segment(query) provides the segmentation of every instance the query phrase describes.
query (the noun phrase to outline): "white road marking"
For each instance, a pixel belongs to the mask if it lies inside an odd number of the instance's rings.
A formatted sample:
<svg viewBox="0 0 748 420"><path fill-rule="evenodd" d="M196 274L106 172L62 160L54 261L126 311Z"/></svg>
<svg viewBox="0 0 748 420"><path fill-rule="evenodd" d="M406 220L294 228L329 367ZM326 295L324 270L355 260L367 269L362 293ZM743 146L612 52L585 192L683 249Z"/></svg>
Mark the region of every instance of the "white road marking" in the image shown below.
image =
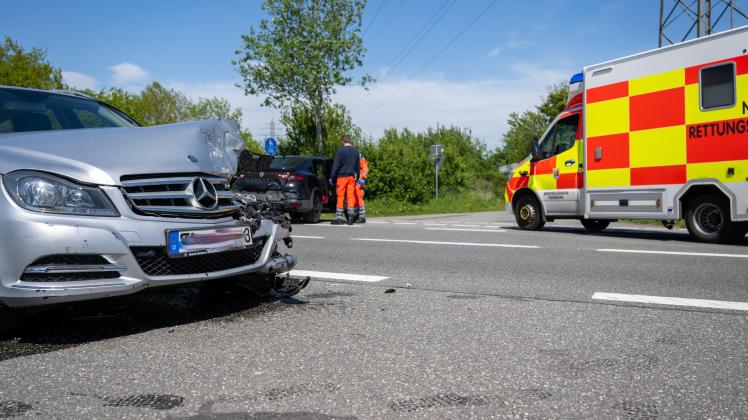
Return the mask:
<svg viewBox="0 0 748 420"><path fill-rule="evenodd" d="M474 224L453 224L452 226L456 227L471 228L476 228L481 226Z"/></svg>
<svg viewBox="0 0 748 420"><path fill-rule="evenodd" d="M312 236L296 235L292 235L292 239L300 238L303 239L324 239L324 237L318 236Z"/></svg>
<svg viewBox="0 0 748 420"><path fill-rule="evenodd" d="M377 276L354 274L312 271L300 270L291 270L289 274L296 276L317 278L337 280L343 280L365 282L377 282L390 278L383 276Z"/></svg>
<svg viewBox="0 0 748 420"><path fill-rule="evenodd" d="M383 221L367 221L367 223L374 224L389 224L389 222Z"/></svg>
<svg viewBox="0 0 748 420"><path fill-rule="evenodd" d="M447 224L443 223L423 223L424 226L447 226Z"/></svg>
<svg viewBox="0 0 748 420"><path fill-rule="evenodd" d="M670 251L639 250L631 249L597 249L597 251L602 252L629 253L651 254L666 255L689 256L717 257L734 258L748 258L748 254L733 254L711 253L680 252Z"/></svg>
<svg viewBox="0 0 748 420"><path fill-rule="evenodd" d="M475 229L453 228L425 228L425 230L438 231L451 231L474 232L487 232L494 233L507 232L504 230L498 229L492 228L494 229Z"/></svg>
<svg viewBox="0 0 748 420"><path fill-rule="evenodd" d="M597 292L593 294L592 299L625 302L647 303L652 304L682 306L724 309L748 311L748 303L740 302L697 299L669 297L652 296Z"/></svg>
<svg viewBox="0 0 748 420"><path fill-rule="evenodd" d="M418 223L412 222L396 222L393 224L400 225L415 225Z"/></svg>
<svg viewBox="0 0 748 420"><path fill-rule="evenodd" d="M541 248L537 246L524 245L506 244L484 243L453 242L439 241L430 241L408 240L389 239L369 238L349 238L352 240L360 241L383 242L408 243L436 245L449 245L466 246L489 247L519 248L536 249Z"/></svg>
<svg viewBox="0 0 748 420"><path fill-rule="evenodd" d="M359 228L362 226L360 225L349 225L345 224L339 225L333 225L329 223L320 223L316 224L308 224L304 226L307 227L322 227L343 228Z"/></svg>

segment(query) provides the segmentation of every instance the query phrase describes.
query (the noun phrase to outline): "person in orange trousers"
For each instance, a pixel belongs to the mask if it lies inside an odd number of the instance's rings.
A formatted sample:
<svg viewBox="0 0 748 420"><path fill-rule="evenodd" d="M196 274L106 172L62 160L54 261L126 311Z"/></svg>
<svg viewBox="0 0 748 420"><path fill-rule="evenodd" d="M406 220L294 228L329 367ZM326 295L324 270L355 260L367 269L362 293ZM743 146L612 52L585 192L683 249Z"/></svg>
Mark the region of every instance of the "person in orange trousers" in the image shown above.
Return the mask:
<svg viewBox="0 0 748 420"><path fill-rule="evenodd" d="M343 136L341 140L342 145L337 149L334 161L328 182L331 187L336 180L336 192L337 196L336 211L336 218L331 223L335 225L340 225L346 223L344 216L344 203L347 204L347 208L350 216L347 224L353 224L355 220L353 213L353 209L355 201L355 183L359 178L360 170L359 153L353 146L351 139L347 136Z"/></svg>
<svg viewBox="0 0 748 420"><path fill-rule="evenodd" d="M354 191L355 199L354 211L355 217L355 223L366 223L364 197L364 186L368 178L368 161L364 158L362 154L359 154L359 160L360 174L359 178L356 182Z"/></svg>

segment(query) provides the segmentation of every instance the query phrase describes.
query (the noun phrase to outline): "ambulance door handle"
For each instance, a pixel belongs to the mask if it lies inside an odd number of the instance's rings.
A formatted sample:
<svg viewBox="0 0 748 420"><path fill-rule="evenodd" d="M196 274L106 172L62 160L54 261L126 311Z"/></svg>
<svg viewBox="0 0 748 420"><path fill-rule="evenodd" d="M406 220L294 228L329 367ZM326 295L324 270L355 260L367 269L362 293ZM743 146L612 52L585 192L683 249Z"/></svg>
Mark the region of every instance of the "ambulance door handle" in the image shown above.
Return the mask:
<svg viewBox="0 0 748 420"><path fill-rule="evenodd" d="M559 176L559 170L558 168L554 168L553 171L553 175L555 179L556 177L556 180Z"/></svg>
<svg viewBox="0 0 748 420"><path fill-rule="evenodd" d="M568 167L572 166L577 162L574 160L568 160L565 162L565 166Z"/></svg>

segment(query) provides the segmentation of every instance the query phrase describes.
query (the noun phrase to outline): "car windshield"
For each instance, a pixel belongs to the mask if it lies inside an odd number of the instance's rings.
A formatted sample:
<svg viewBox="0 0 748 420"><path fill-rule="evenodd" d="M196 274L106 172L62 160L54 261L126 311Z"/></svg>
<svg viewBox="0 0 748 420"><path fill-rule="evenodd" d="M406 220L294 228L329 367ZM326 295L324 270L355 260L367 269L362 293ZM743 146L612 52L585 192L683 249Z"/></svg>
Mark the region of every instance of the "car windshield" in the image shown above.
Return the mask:
<svg viewBox="0 0 748 420"><path fill-rule="evenodd" d="M304 162L307 159L303 157L295 157L279 156L274 158L269 167L270 170L293 171L297 170Z"/></svg>
<svg viewBox="0 0 748 420"><path fill-rule="evenodd" d="M40 91L2 88L0 92L0 134L6 133L91 128L122 127L136 127L136 123L117 110L94 100L77 97L71 95Z"/></svg>

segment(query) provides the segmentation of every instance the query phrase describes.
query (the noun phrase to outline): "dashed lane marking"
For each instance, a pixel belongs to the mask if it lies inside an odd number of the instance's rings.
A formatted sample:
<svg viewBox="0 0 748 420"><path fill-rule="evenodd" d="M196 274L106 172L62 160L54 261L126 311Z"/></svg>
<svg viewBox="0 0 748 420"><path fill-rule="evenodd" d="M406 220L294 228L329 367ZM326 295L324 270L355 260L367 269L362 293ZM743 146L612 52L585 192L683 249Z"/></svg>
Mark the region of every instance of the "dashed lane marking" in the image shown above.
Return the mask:
<svg viewBox="0 0 748 420"><path fill-rule="evenodd" d="M489 229L480 229L458 228L426 228L426 230L435 231L450 231L473 232L480 232L499 233L506 232L506 230L496 229L495 228Z"/></svg>
<svg viewBox="0 0 748 420"><path fill-rule="evenodd" d="M308 276L314 278L337 280L343 280L363 282L377 282L390 278L383 276L376 276L355 274L341 273L325 272L301 270L291 270L290 275L304 277Z"/></svg>
<svg viewBox="0 0 748 420"><path fill-rule="evenodd" d="M448 226L448 224L444 223L423 223L423 225L428 226Z"/></svg>
<svg viewBox="0 0 748 420"><path fill-rule="evenodd" d="M605 300L623 302L646 303L651 304L710 308L734 310L744 311L748 311L748 303L743 302L725 301L698 299L637 295L612 293L597 292L593 294L592 299L599 300Z"/></svg>
<svg viewBox="0 0 748 420"><path fill-rule="evenodd" d="M389 222L383 221L367 221L367 223L374 224L389 224Z"/></svg>
<svg viewBox="0 0 748 420"><path fill-rule="evenodd" d="M419 223L411 222L396 222L393 224L400 225L415 225Z"/></svg>
<svg viewBox="0 0 748 420"><path fill-rule="evenodd" d="M292 235L292 239L298 239L296 238L307 239L324 239L324 237L318 236L314 236L296 235Z"/></svg>
<svg viewBox="0 0 748 420"><path fill-rule="evenodd" d="M453 224L452 226L456 227L469 228L476 228L481 226L474 224Z"/></svg>
<svg viewBox="0 0 748 420"><path fill-rule="evenodd" d="M686 256L709 257L738 258L748 258L748 254L734 254L712 253L681 252L669 251L643 250L629 249L597 249L598 252L630 253L639 254L650 254L665 255Z"/></svg>
<svg viewBox="0 0 748 420"><path fill-rule="evenodd" d="M488 247L518 248L533 249L538 249L538 246L525 245L507 244L485 243L453 242L439 241L400 240L396 239L365 238L349 238L352 240L359 241L382 242L407 243L433 245L444 245L465 246Z"/></svg>

